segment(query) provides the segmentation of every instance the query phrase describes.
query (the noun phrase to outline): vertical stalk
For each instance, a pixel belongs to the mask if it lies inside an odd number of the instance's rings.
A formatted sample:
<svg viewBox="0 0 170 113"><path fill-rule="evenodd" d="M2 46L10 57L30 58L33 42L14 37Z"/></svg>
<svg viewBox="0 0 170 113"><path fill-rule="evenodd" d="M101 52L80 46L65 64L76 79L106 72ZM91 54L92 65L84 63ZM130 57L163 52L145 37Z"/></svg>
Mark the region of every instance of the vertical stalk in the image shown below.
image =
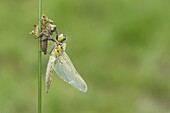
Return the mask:
<svg viewBox="0 0 170 113"><path fill-rule="evenodd" d="M41 50L41 40L42 39L38 38L38 52L39 50L38 55L38 113L42 113L42 53L40 52ZM42 8L42 0L38 0L38 22L39 30L41 33L41 22Z"/></svg>

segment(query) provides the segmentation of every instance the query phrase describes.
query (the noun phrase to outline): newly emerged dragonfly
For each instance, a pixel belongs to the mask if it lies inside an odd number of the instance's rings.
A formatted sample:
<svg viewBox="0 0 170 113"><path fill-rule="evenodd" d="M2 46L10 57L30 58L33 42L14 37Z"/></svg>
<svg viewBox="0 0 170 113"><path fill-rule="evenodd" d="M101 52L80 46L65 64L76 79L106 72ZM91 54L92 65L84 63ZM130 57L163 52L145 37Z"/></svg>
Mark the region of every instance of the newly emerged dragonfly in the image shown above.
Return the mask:
<svg viewBox="0 0 170 113"><path fill-rule="evenodd" d="M62 34L61 34L55 38L57 39L56 43L53 47L50 53L51 53L47 67L46 74L46 92L47 94L50 87L52 78L52 74L54 73L54 70L60 78L77 89L83 92L86 92L87 90L87 86L85 82L76 70L67 54L65 52L66 45L65 40L66 42L66 36Z"/></svg>

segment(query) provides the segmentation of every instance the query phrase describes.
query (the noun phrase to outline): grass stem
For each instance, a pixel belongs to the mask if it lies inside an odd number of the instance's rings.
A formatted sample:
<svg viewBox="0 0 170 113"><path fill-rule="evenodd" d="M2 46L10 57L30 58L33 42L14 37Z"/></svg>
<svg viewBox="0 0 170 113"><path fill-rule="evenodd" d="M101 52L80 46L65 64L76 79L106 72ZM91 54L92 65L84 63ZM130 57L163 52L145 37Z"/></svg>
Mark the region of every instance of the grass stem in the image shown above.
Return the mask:
<svg viewBox="0 0 170 113"><path fill-rule="evenodd" d="M38 55L38 113L42 113L42 53L40 52L41 50L41 41L39 37L38 40L38 52L39 50ZM38 22L39 30L41 33L41 22L42 8L42 0L38 0Z"/></svg>

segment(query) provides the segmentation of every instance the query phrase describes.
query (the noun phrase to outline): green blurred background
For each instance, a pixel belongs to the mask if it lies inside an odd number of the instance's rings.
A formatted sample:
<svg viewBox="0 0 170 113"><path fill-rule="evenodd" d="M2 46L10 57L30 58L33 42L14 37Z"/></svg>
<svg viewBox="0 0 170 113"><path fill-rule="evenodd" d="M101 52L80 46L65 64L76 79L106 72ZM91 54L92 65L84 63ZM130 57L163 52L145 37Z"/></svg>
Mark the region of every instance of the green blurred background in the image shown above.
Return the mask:
<svg viewBox="0 0 170 113"><path fill-rule="evenodd" d="M84 0L43 0L43 11L58 27L59 33L64 33L68 36L66 52L72 60L76 68L88 85L88 92L84 94L68 85L56 75L53 76L52 85L48 94L45 94L45 73L49 55L43 56L43 113L170 113L170 39L170 15L169 0ZM38 12L38 1L34 0L0 0L0 35L1 39L0 48L0 113L37 113L37 40L32 36L28 34L33 28L33 24L38 22L37 18Z"/></svg>

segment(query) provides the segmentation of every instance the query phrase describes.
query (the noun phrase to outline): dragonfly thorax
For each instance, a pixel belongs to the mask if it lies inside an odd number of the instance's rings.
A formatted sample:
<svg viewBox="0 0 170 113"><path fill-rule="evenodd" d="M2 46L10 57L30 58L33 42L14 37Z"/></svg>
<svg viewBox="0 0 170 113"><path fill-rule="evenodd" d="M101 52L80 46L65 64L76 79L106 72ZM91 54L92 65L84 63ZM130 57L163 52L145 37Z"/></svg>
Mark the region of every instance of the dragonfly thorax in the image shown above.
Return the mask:
<svg viewBox="0 0 170 113"><path fill-rule="evenodd" d="M58 45L53 49L52 54L53 55L56 57L57 57L63 52L63 48L62 45L58 44L60 45Z"/></svg>

